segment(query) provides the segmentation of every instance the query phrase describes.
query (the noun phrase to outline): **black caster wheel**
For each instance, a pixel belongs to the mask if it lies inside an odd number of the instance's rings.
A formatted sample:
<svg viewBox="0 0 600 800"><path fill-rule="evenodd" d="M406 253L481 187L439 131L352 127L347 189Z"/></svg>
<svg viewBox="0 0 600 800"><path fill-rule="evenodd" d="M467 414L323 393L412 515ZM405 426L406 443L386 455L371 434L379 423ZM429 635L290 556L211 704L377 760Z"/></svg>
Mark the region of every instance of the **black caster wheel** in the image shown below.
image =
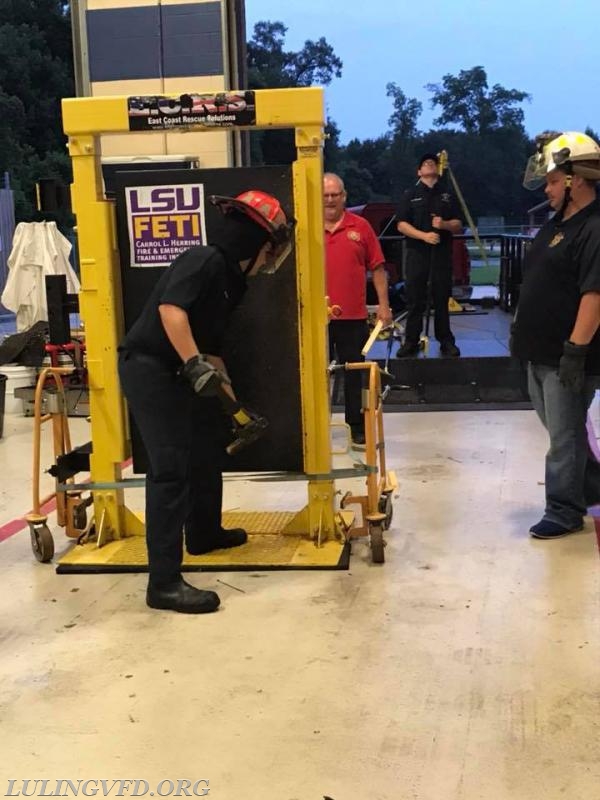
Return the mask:
<svg viewBox="0 0 600 800"><path fill-rule="evenodd" d="M380 497L378 505L378 512L385 515L385 520L382 522L384 530L388 530L391 526L393 515L393 506L391 493L385 493Z"/></svg>
<svg viewBox="0 0 600 800"><path fill-rule="evenodd" d="M378 524L376 525L371 525L369 529L370 542L372 558L373 563L377 564L381 564L385 562L385 554L384 552L385 544L383 536L383 529L382 525Z"/></svg>
<svg viewBox="0 0 600 800"><path fill-rule="evenodd" d="M85 505L77 505L73 510L73 525L75 529L84 531L87 526L87 511Z"/></svg>
<svg viewBox="0 0 600 800"><path fill-rule="evenodd" d="M36 559L42 563L47 563L51 561L54 555L54 543L52 535L46 524L38 525L34 525L30 524L30 533L32 550Z"/></svg>

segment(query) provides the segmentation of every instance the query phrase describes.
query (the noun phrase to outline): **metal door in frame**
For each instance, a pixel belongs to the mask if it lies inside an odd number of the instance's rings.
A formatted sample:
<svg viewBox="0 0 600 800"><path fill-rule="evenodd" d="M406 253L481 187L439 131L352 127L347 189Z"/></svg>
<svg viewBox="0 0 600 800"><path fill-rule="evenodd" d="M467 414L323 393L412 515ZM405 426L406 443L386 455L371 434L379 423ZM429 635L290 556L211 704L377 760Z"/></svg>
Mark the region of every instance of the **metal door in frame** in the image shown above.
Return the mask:
<svg viewBox="0 0 600 800"><path fill-rule="evenodd" d="M233 471L303 471L298 305L295 256L293 251L275 275L259 275L249 280L247 294L232 316L222 353L239 400L269 419L269 427L264 437L234 457L229 457L227 468ZM292 171L290 167L260 167L254 168L128 172L116 173L115 182L119 254L120 258L125 330L129 329L141 311L157 280L167 267L133 266L125 194L128 187L202 184L204 191L204 210L207 240L210 241L211 222L220 212L206 200L212 194L235 196L249 188L258 188L276 195L285 207L293 212L293 194ZM135 472L145 472L146 458L141 441L134 424L130 424Z"/></svg>

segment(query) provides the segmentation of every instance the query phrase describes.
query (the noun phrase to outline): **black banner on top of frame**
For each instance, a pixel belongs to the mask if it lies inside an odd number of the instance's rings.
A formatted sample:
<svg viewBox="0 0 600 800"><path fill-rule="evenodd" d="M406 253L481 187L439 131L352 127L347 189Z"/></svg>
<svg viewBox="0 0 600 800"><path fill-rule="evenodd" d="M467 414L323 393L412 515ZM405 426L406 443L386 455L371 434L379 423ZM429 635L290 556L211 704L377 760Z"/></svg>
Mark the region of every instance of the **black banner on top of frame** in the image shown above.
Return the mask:
<svg viewBox="0 0 600 800"><path fill-rule="evenodd" d="M255 91L243 91L239 92L223 92L212 94L185 93L175 97L157 95L128 97L128 114L130 131L145 131L153 129L166 130L181 127L197 126L223 128L256 125Z"/></svg>

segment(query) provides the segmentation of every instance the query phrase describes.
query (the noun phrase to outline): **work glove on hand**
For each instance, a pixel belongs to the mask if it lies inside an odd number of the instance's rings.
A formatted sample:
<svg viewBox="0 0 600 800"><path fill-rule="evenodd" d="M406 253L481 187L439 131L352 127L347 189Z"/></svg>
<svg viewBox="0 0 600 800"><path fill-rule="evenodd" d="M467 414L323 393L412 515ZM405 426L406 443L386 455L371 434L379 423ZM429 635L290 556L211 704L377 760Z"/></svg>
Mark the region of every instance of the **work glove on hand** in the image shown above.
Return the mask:
<svg viewBox="0 0 600 800"><path fill-rule="evenodd" d="M228 382L225 376L211 364L200 355L196 355L186 361L179 372L189 383L196 394L203 396L215 396L221 383Z"/></svg>
<svg viewBox="0 0 600 800"><path fill-rule="evenodd" d="M588 350L588 345L578 345L566 340L563 347L563 354L560 360L558 372L560 384L574 392L578 392L582 390L585 382L585 363Z"/></svg>

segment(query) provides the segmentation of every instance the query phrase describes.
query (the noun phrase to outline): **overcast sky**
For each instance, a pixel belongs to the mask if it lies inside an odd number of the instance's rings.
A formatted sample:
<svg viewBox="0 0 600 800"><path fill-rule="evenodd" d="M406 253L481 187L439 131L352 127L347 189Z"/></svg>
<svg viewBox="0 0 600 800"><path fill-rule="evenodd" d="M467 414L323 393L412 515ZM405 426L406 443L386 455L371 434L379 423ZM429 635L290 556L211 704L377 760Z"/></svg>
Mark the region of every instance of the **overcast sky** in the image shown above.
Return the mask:
<svg viewBox="0 0 600 800"><path fill-rule="evenodd" d="M408 95L424 103L419 128L427 130L437 113L431 109L425 83L440 83L443 75L478 66L486 68L489 86L498 83L507 88L529 92L532 101L523 103L526 130L532 135L546 129L571 130L600 129L600 6L597 0L575 0L571 2L518 0L430 0L422 3L393 0L290 0L245 0L248 39L258 20L281 21L288 27L285 49L300 50L305 40L324 36L344 65L341 79L335 79L326 89L327 113L339 124L343 143L354 137L369 138L386 133L392 108L385 91L386 83L393 81Z"/></svg>

